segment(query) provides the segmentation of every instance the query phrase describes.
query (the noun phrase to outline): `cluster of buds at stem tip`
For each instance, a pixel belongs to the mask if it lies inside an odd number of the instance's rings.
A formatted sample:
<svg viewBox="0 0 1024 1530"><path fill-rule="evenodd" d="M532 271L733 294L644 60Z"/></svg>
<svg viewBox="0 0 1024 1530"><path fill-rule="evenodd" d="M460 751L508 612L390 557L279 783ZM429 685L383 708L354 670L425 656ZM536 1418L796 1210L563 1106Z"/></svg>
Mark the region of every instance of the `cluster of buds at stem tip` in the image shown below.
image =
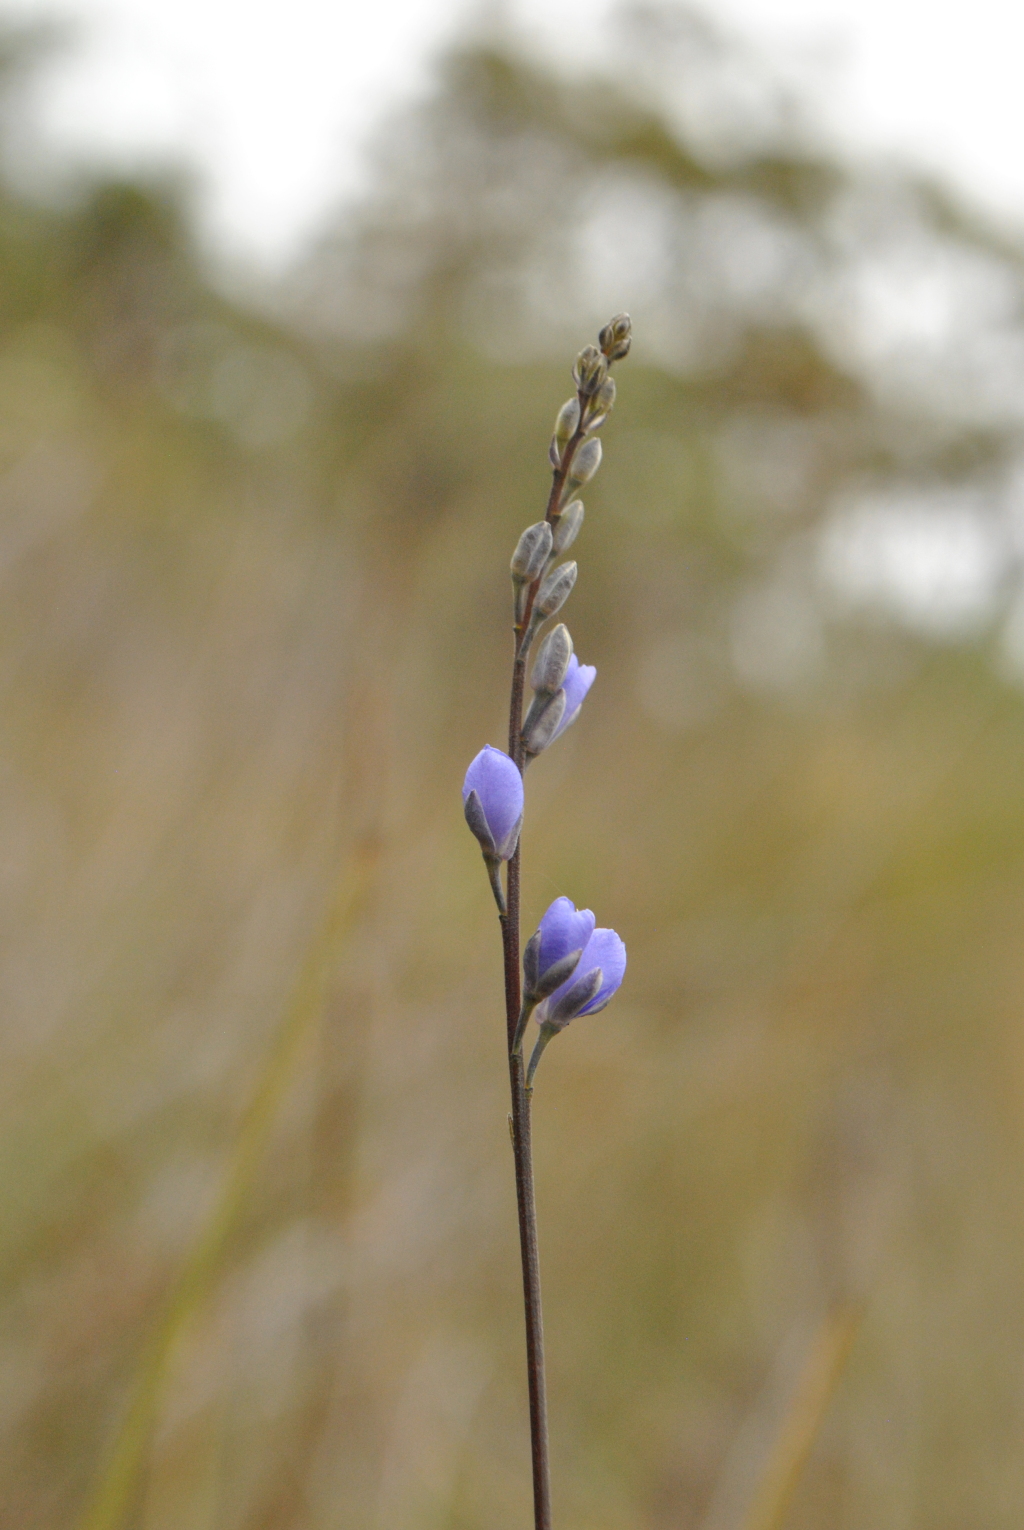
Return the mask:
<svg viewBox="0 0 1024 1530"><path fill-rule="evenodd" d="M572 474L570 490L592 477L600 461L600 449L586 457L584 438L603 425L615 403L616 384L609 374L611 364L629 354L631 342L631 321L628 314L622 312L600 330L599 346L587 345L578 353L572 374L577 393L559 409L549 450L549 460L557 473L566 465L566 453L570 455ZM577 465L579 458L585 459L582 471Z"/></svg>

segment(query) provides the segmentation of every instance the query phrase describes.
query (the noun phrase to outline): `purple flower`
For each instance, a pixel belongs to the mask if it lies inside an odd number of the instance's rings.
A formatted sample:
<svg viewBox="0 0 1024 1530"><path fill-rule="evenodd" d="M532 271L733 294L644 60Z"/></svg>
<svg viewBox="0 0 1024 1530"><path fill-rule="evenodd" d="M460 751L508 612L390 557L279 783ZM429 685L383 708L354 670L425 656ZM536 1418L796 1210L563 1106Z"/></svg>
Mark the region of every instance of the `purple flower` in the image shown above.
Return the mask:
<svg viewBox="0 0 1024 1530"><path fill-rule="evenodd" d="M596 666L580 665L575 653L570 658L562 685L566 699L565 710L552 738L551 742L558 738L575 720L596 676Z"/></svg>
<svg viewBox="0 0 1024 1530"><path fill-rule="evenodd" d="M570 978L539 1004L536 1014L539 1025L560 1029L580 1015L595 1014L606 1006L621 985L626 967L626 950L623 942L614 930L597 928L592 933Z"/></svg>
<svg viewBox="0 0 1024 1530"><path fill-rule="evenodd" d="M515 852L523 817L524 794L522 777L517 767L508 754L488 744L472 761L466 773L462 795L467 823L480 842L485 858L491 861L508 860Z"/></svg>
<svg viewBox="0 0 1024 1530"><path fill-rule="evenodd" d="M525 948L523 960L527 999L537 1002L571 978L594 930L596 916L589 910L578 910L568 897L561 896L552 903L542 918L539 927Z"/></svg>

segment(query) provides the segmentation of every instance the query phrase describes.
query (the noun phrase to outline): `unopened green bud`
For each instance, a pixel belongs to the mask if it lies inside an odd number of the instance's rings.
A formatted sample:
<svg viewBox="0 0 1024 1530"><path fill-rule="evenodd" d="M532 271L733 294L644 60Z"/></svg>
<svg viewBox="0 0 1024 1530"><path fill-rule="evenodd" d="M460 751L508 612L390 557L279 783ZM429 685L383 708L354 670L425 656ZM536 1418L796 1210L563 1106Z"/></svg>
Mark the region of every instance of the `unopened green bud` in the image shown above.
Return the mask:
<svg viewBox="0 0 1024 1530"><path fill-rule="evenodd" d="M572 374L580 395L590 398L599 391L607 376L607 360L595 346L585 346L578 356Z"/></svg>
<svg viewBox="0 0 1024 1530"><path fill-rule="evenodd" d="M615 380L609 377L595 396L591 405L592 412L589 416L587 422L587 430L598 429L604 422L614 405L617 390Z"/></svg>
<svg viewBox="0 0 1024 1530"><path fill-rule="evenodd" d="M578 397L574 396L563 405L558 414L555 425L554 438L560 447L564 447L574 433L579 423L580 415L580 407Z"/></svg>
<svg viewBox="0 0 1024 1530"><path fill-rule="evenodd" d="M551 526L546 520L530 526L522 533L512 558L510 567L514 594L514 625L518 630L524 622L529 601L530 587L543 571L551 554L553 538Z"/></svg>
<svg viewBox="0 0 1024 1530"><path fill-rule="evenodd" d="M552 533L550 525L546 520L534 524L524 530L518 542L510 564L511 573L514 582L532 582L542 570L550 554L552 546Z"/></svg>
<svg viewBox="0 0 1024 1530"><path fill-rule="evenodd" d="M588 482L596 474L602 458L602 445L599 438L585 440L574 455L569 472L569 483L574 488Z"/></svg>
<svg viewBox="0 0 1024 1530"><path fill-rule="evenodd" d="M535 603L535 613L541 618L545 619L557 613L568 598L576 581L578 569L574 561L556 567L546 578L539 588Z"/></svg>
<svg viewBox="0 0 1024 1530"><path fill-rule="evenodd" d="M562 686L573 650L572 638L564 623L559 623L545 638L539 649L531 675L531 684L537 695L550 695L559 690Z"/></svg>
<svg viewBox="0 0 1024 1530"><path fill-rule="evenodd" d="M631 320L628 313L620 313L601 329L598 339L601 350L609 362L623 359L628 354L631 343Z"/></svg>
<svg viewBox="0 0 1024 1530"><path fill-rule="evenodd" d="M564 715L566 704L566 697L564 689L559 689L553 696L538 695L532 705L524 723L521 736L527 756L536 756L552 742Z"/></svg>
<svg viewBox="0 0 1024 1530"><path fill-rule="evenodd" d="M558 555L566 551L576 538L584 519L584 503L577 499L567 504L553 524L553 554Z"/></svg>

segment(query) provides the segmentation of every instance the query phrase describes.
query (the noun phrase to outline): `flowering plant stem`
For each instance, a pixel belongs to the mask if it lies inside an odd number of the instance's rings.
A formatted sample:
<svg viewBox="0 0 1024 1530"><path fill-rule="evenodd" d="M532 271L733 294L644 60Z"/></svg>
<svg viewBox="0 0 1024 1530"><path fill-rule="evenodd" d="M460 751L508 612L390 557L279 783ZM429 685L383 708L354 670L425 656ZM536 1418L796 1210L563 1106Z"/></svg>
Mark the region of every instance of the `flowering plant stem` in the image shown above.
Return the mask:
<svg viewBox="0 0 1024 1530"><path fill-rule="evenodd" d="M520 948L520 843L508 863L505 913L500 916L503 946L507 1031L512 1111L510 1119L515 1171L524 1294L535 1530L551 1530L550 1478L542 1311L532 1150L531 1115L532 1091L526 1086L522 1048L513 1048L521 1009ZM522 774L526 757L522 739L523 701L529 632L534 600L540 584L540 575L530 586L521 621L514 627L515 645L510 704L508 753ZM545 518L551 522L557 514L575 450L584 437L587 399L579 394L580 422L565 448L559 468L555 469Z"/></svg>

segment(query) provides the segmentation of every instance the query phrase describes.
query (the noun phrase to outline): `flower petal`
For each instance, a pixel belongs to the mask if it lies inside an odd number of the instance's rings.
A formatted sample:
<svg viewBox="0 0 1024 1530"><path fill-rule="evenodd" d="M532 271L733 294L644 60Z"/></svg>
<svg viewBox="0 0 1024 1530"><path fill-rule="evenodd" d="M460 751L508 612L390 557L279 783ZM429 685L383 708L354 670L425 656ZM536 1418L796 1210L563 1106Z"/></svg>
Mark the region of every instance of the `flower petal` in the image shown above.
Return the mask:
<svg viewBox="0 0 1024 1530"><path fill-rule="evenodd" d="M584 951L593 932L596 918L590 909L578 910L568 897L562 895L550 905L539 923L540 945L537 974L541 975L570 952L576 950Z"/></svg>
<svg viewBox="0 0 1024 1530"><path fill-rule="evenodd" d="M596 676L596 666L581 665L574 653L569 661L562 687L565 693L566 700L565 709L558 727L554 734L552 742L559 737L575 720Z"/></svg>
<svg viewBox="0 0 1024 1530"><path fill-rule="evenodd" d="M471 793L475 791L499 858L508 859L514 851L523 815L524 797L522 777L517 767L508 754L488 744L472 761L466 773L462 794L464 805Z"/></svg>
<svg viewBox="0 0 1024 1530"><path fill-rule="evenodd" d="M600 928L594 930L571 977L538 1006L535 1017L541 1025L558 1014L560 1024L566 1024L573 1014L563 1019L564 1001L570 990L580 991L588 973L599 969L602 975L600 985L596 992L584 1001L582 1006L575 1014L593 1014L604 1008L621 985L626 967L626 949L620 937L613 930Z"/></svg>
<svg viewBox="0 0 1024 1530"><path fill-rule="evenodd" d="M597 994L579 1013L583 1014L593 1014L604 1008L621 985L626 970L627 958L625 945L616 932L610 929L596 929L581 959L580 967L585 962L590 966L598 966L602 969L603 979Z"/></svg>

